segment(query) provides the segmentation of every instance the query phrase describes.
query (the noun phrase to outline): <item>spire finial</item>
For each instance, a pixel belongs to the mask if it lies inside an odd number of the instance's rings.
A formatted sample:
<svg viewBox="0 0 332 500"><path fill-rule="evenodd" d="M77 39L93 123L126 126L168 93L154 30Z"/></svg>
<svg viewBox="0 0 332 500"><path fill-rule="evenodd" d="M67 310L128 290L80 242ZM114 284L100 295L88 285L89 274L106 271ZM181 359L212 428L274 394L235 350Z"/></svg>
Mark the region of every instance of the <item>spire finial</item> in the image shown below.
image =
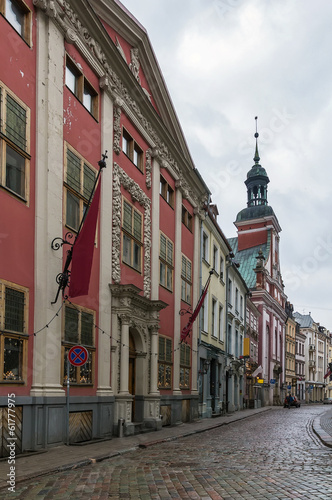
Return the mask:
<svg viewBox="0 0 332 500"><path fill-rule="evenodd" d="M258 144L257 140L259 136L258 132L257 131L257 122L258 118L256 115L255 119L256 125L256 134L255 132L254 136L256 139L256 147L255 154L254 158L253 158L256 164L258 164L260 160L260 158L258 152Z"/></svg>

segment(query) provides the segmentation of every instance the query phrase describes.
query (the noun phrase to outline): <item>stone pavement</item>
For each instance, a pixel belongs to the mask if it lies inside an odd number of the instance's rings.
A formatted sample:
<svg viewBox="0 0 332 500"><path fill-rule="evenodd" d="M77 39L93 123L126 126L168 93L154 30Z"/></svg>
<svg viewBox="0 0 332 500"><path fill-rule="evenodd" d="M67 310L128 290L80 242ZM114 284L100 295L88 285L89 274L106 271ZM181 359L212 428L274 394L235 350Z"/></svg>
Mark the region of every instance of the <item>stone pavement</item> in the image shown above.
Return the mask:
<svg viewBox="0 0 332 500"><path fill-rule="evenodd" d="M93 443L81 446L61 446L49 449L43 453L34 453L28 456L24 455L16 458L15 470L16 474L16 483L48 474L74 469L105 460L109 458L121 455L139 448L145 448L159 443L171 441L225 425L271 410L272 406L263 408L243 410L233 414L210 419L205 419L172 427L164 427L161 431L121 438L115 438L106 441ZM332 447L332 411L322 406L322 412L313 420L313 430L325 445ZM0 461L0 489L7 486L8 462L7 459Z"/></svg>

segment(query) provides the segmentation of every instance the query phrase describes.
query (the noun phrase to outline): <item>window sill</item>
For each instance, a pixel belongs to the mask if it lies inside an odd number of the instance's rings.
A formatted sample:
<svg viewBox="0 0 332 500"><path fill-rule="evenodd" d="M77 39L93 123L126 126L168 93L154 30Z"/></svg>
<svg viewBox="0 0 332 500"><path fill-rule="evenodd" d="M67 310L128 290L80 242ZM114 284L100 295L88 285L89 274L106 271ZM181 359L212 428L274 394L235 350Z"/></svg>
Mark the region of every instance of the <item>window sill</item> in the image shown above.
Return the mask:
<svg viewBox="0 0 332 500"><path fill-rule="evenodd" d="M209 265L208 261L206 261L206 260L203 256L202 261L207 267L210 267L210 263Z"/></svg>
<svg viewBox="0 0 332 500"><path fill-rule="evenodd" d="M170 204L162 194L160 194L160 196L167 204L171 209L172 207L172 210L174 210L174 206Z"/></svg>
<svg viewBox="0 0 332 500"><path fill-rule="evenodd" d="M165 290L171 293L173 293L173 289L170 289L168 288L164 285L160 283L159 282L159 286L160 286Z"/></svg>
<svg viewBox="0 0 332 500"><path fill-rule="evenodd" d="M14 197L20 201L26 204L27 204L28 200L14 191L13 191L9 188L3 185L1 185L1 188L6 191Z"/></svg>

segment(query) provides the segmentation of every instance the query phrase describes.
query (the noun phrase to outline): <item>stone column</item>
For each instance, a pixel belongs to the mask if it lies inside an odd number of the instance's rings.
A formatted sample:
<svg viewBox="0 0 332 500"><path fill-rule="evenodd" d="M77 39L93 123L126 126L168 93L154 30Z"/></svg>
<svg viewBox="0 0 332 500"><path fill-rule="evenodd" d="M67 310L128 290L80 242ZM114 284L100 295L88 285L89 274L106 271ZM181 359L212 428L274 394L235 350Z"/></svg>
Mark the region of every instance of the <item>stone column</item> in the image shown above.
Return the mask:
<svg viewBox="0 0 332 500"><path fill-rule="evenodd" d="M61 357L61 320L63 311L59 311L61 304L61 295L57 303L52 305L58 288L55 277L63 270L62 250L55 251L51 249L51 242L54 238L62 236L63 188L63 72L64 58L63 37L54 23L38 9L37 16L38 31L37 46L37 69L36 87L38 107L36 130L36 159L35 260L34 330L38 330L50 322L50 318L54 318L48 328L33 338L33 371L31 396L64 396L61 375L62 362Z"/></svg>
<svg viewBox="0 0 332 500"><path fill-rule="evenodd" d="M121 315L121 328L120 351L120 388L119 395L129 394L129 348L129 331L130 317L126 315Z"/></svg>
<svg viewBox="0 0 332 500"><path fill-rule="evenodd" d="M151 215L152 213L151 238L151 300L159 300L159 228L160 206L160 166L156 158L152 158L152 163L153 167L152 172L152 198Z"/></svg>
<svg viewBox="0 0 332 500"><path fill-rule="evenodd" d="M182 394L180 387L180 351L179 347L180 343L181 325L179 311L181 307L181 287L182 245L182 194L179 181L176 181L176 188L175 211L175 230L174 253L174 262L175 260L174 271L173 289L174 297L174 353L173 376L173 394Z"/></svg>
<svg viewBox="0 0 332 500"><path fill-rule="evenodd" d="M151 329L151 347L150 370L150 395L159 395L158 384L158 333L159 325L154 325Z"/></svg>

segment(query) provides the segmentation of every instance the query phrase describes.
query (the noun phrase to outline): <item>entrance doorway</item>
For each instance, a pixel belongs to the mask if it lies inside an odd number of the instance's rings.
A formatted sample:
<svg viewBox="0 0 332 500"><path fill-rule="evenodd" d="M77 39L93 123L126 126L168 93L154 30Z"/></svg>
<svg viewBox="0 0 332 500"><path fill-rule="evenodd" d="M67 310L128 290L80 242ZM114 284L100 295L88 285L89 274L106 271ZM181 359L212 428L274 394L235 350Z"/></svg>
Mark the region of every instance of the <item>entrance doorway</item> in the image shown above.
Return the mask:
<svg viewBox="0 0 332 500"><path fill-rule="evenodd" d="M136 373L136 354L135 343L133 337L131 333L129 333L129 385L128 389L130 394L133 395L132 408L132 422L136 421L135 420L135 393L136 387L135 389Z"/></svg>

